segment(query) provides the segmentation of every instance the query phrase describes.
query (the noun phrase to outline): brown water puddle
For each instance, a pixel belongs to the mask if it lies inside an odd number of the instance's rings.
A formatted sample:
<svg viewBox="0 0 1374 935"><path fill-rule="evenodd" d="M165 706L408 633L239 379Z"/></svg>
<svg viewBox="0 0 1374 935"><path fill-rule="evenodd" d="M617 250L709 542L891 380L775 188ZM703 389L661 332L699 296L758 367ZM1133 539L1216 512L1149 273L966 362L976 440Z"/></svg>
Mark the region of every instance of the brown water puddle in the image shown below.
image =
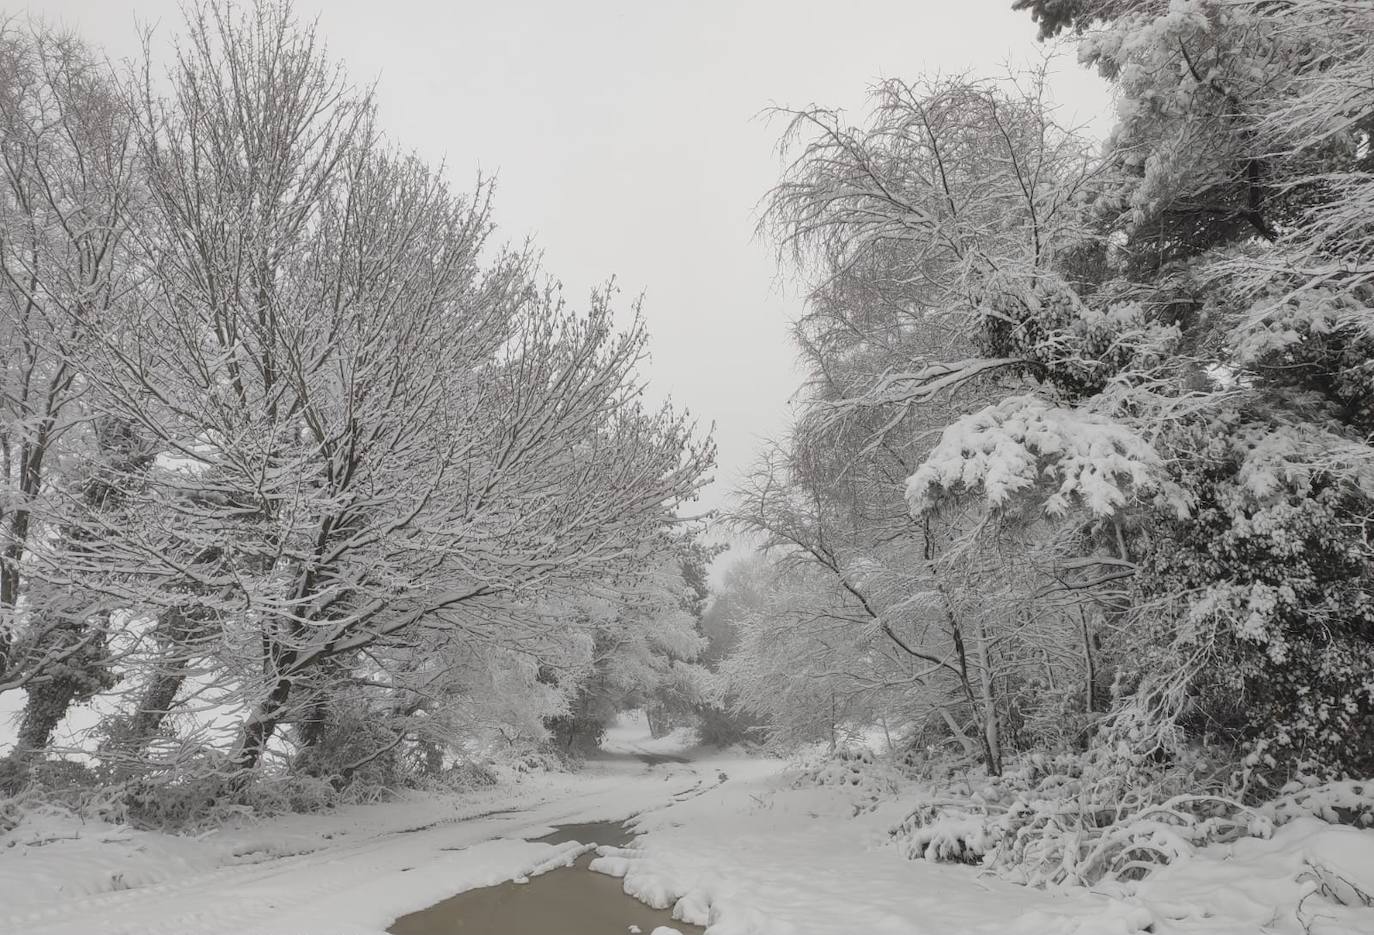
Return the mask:
<svg viewBox="0 0 1374 935"><path fill-rule="evenodd" d="M627 847L637 835L622 821L600 821L594 822L557 825L552 833L531 840L554 845L568 843L593 844L620 847Z"/></svg>
<svg viewBox="0 0 1374 935"><path fill-rule="evenodd" d="M596 854L590 853L579 858L573 866L549 871L523 884L508 883L466 891L420 911L399 917L388 930L393 935L610 935L625 935L633 925L646 935L659 926L669 926L686 935L701 935L705 929L672 919L669 911L655 910L624 893L622 880L586 869ZM628 845L635 835L620 822L595 822L557 826L553 833L534 840L551 844L573 842L621 847Z"/></svg>

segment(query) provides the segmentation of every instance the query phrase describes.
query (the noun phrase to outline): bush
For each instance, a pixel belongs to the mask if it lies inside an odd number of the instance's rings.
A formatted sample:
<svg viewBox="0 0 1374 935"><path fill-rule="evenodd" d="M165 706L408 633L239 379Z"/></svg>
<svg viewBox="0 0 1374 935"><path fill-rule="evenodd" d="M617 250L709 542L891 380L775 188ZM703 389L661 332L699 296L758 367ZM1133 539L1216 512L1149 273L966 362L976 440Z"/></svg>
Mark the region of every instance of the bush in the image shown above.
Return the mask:
<svg viewBox="0 0 1374 935"><path fill-rule="evenodd" d="M1002 776L982 780L974 787L936 789L889 832L894 843L908 858L979 864L1022 882L1040 885L1138 879L1205 846L1250 836L1268 838L1276 827L1303 815L1363 826L1374 826L1374 783L1343 782L1294 784L1282 795L1266 803L1250 806L1212 779L1209 761L1195 753L1165 764L1102 745L1084 754L1025 757Z"/></svg>
<svg viewBox="0 0 1374 935"><path fill-rule="evenodd" d="M1374 668L1369 648L1374 642L1374 502L1337 469L1324 470L1302 463L1312 447L1331 442L1242 412L1230 412L1175 429L1170 444L1183 454L1172 462L1178 484L1194 492L1196 503L1187 518L1162 518L1139 581L1143 607L1158 608L1140 621L1141 650L1136 656L1141 672L1186 672L1188 697L1178 710L1178 722L1197 740L1226 743L1249 751L1251 769L1264 769L1278 785L1298 773L1320 771L1327 780L1374 772Z"/></svg>
<svg viewBox="0 0 1374 935"><path fill-rule="evenodd" d="M698 716L697 731L700 742L704 745L723 748L755 740L762 726L758 720L745 713L712 704L701 704L697 711Z"/></svg>
<svg viewBox="0 0 1374 935"><path fill-rule="evenodd" d="M898 769L888 761L878 757L866 747L839 747L833 752L803 757L790 779L791 788L830 786L846 787L853 795L854 814L873 809L884 800L893 798L901 788L902 776Z"/></svg>

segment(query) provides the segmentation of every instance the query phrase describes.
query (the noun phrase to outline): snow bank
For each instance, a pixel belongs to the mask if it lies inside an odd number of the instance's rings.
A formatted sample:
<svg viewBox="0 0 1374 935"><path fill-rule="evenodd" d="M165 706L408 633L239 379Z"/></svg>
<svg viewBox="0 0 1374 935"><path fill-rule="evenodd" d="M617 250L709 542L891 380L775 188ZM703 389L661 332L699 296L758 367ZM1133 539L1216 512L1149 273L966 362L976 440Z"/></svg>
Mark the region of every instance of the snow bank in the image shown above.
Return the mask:
<svg viewBox="0 0 1374 935"><path fill-rule="evenodd" d="M1374 832L1331 824L1312 818L1299 818L1277 829L1271 839L1245 838L1230 845L1213 846L1155 872L1141 882L1103 887L1104 891L1140 901L1179 931L1200 931L1217 919L1235 920L1237 927L1225 931L1291 933L1295 935L1353 935L1374 931Z"/></svg>
<svg viewBox="0 0 1374 935"><path fill-rule="evenodd" d="M622 878L626 892L684 921L707 926L707 935L827 935L857 931L912 935L947 932L1024 935L1258 935L1353 935L1374 932L1374 910L1361 902L1374 883L1374 832L1298 816L1276 830L1271 839L1249 838L1192 851L1192 858L1161 868L1144 880L1098 886L1037 889L990 876L967 866L906 860L887 832L901 818L918 788L909 781L892 794L874 796L890 777L855 779L854 762L844 759L823 770L810 763L792 771L751 762L737 767L726 784L638 820L641 836L630 849L603 848L591 869Z"/></svg>
<svg viewBox="0 0 1374 935"><path fill-rule="evenodd" d="M858 931L906 935L934 932L1008 931L1028 903L1055 902L1048 896L996 881L982 881L947 866L910 864L885 844L886 830L899 815L900 803L894 798L871 808L868 789L848 783L807 784L776 761L745 761L721 765L729 780L699 796L641 817L636 826L643 834L630 849L605 849L591 869L624 878L624 891L687 922L708 926L708 935L828 935Z"/></svg>

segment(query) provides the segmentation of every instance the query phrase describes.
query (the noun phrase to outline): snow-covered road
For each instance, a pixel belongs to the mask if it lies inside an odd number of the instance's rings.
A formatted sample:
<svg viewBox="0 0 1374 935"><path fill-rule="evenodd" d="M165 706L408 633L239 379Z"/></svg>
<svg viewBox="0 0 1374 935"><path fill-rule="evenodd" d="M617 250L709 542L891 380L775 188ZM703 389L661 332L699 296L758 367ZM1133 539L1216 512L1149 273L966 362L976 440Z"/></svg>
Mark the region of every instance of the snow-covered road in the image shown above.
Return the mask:
<svg viewBox="0 0 1374 935"><path fill-rule="evenodd" d="M715 771L705 765L668 763L652 766L629 754L598 761L580 774L532 776L517 786L476 793L444 806L431 799L350 809L335 815L290 816L268 824L216 832L198 840L135 832L112 826L80 826L60 818L30 824L0 856L0 931L44 935L96 935L100 933L278 933L334 935L380 932L397 916L472 887L493 884L568 861L578 847L529 842L558 823L626 818L696 794L717 781Z"/></svg>
<svg viewBox="0 0 1374 935"><path fill-rule="evenodd" d="M1134 893L1030 890L964 867L905 860L887 841L887 831L900 819L906 795L868 796L853 787L799 784L781 761L695 752L689 762L675 762L672 745L621 731L610 737L610 755L576 774L531 773L518 781L445 799L429 797L253 823L188 839L56 816L28 820L0 851L0 931L41 935L379 935L397 918L469 889L515 880L570 863L583 847L533 841L556 825L633 817L640 835L632 849L601 848L592 869L624 878L625 891L688 922L708 925L708 935L960 935L964 933L1035 935L1255 935L1262 932L1332 935L1374 931L1374 912L1304 898L1303 863L1314 856L1356 874L1374 853L1369 831L1294 822L1272 841L1250 840L1160 872Z"/></svg>

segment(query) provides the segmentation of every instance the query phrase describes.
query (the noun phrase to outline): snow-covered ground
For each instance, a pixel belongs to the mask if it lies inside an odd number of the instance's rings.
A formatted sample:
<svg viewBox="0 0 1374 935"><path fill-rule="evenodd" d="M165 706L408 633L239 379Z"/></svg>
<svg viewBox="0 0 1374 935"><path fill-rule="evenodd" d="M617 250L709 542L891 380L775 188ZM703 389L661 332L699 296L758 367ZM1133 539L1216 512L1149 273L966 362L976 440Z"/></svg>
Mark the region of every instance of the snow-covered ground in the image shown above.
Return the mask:
<svg viewBox="0 0 1374 935"><path fill-rule="evenodd" d="M1306 819L1281 827L1272 840L1246 839L1231 846L1213 848L1135 885L1094 892L1071 887L1053 892L1019 886L964 866L903 860L887 842L888 830L901 820L910 802L899 794L875 805L868 792L835 786L791 787L790 773L753 762L728 782L702 796L642 817L635 849L604 852L591 868L624 877L626 891L658 907L672 906L678 918L709 926L707 935L825 935L862 932L889 935L953 935L957 933L1024 935L1124 935L1128 933L1234 935L1369 935L1374 932L1374 908L1352 910L1322 896L1311 866L1320 865L1374 893L1374 833Z"/></svg>
<svg viewBox="0 0 1374 935"><path fill-rule="evenodd" d="M554 825L634 816L641 835L633 849L604 848L592 868L624 877L627 892L708 928L708 935L952 935L966 933L1113 935L1134 932L1248 935L1265 932L1329 935L1374 932L1374 909L1352 910L1323 896L1310 868L1315 864L1374 889L1374 833L1299 821L1286 826L1271 841L1247 840L1161 872L1129 893L1030 890L957 866L905 860L885 839L904 811L902 796L879 799L843 786L796 786L786 763L772 759L684 750L683 735L651 741L638 720L625 720L606 739L611 755L576 774L535 774L514 783L443 799L432 797L247 824L190 839L53 816L33 818L0 844L0 932L52 935L239 933L295 935L377 935L395 918L467 889L517 878L569 863L581 848L529 841ZM690 763L662 759L687 753Z"/></svg>
<svg viewBox="0 0 1374 935"><path fill-rule="evenodd" d="M254 822L193 837L173 836L54 815L32 817L0 842L0 931L36 935L95 935L121 933L280 933L284 935L376 935L397 917L473 887L493 884L570 863L580 849L575 843L556 846L524 840L548 833L555 824L623 818L694 795L718 780L711 767L668 763L650 767L634 756L600 760L577 774L534 774L509 784L444 798L432 797Z"/></svg>

